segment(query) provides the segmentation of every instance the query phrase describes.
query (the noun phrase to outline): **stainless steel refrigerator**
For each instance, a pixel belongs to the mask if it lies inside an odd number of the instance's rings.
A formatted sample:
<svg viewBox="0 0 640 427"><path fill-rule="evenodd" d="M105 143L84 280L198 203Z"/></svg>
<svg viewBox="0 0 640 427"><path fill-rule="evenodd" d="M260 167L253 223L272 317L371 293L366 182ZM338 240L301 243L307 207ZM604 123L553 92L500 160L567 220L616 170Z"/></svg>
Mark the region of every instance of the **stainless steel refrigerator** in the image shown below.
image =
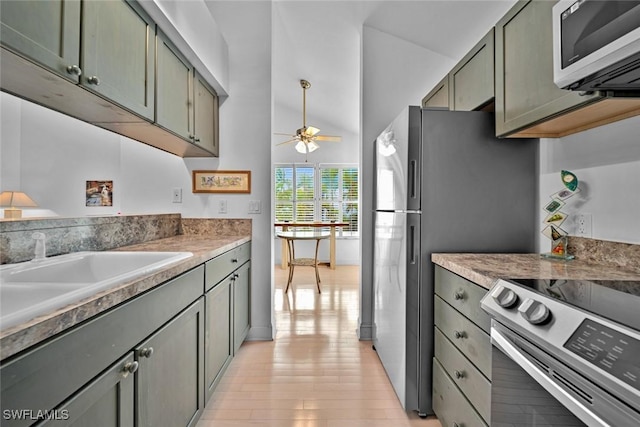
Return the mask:
<svg viewBox="0 0 640 427"><path fill-rule="evenodd" d="M497 139L495 135L493 114L482 112L459 112L408 107L375 139L376 150L373 344L401 403L407 411L415 410L421 415L432 414L432 388L434 269L430 257L434 252L534 252L537 227L536 211L538 139Z"/></svg>

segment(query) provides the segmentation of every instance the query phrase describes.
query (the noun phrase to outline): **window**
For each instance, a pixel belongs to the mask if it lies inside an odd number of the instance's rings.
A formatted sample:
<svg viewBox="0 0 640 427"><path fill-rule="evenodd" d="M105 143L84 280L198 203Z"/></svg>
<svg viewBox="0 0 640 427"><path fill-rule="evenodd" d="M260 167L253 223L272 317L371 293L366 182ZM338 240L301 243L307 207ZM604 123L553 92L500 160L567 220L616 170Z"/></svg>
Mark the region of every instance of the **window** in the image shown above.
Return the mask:
<svg viewBox="0 0 640 427"><path fill-rule="evenodd" d="M297 165L275 165L275 221L329 221L333 220L350 223L342 228L340 236L358 236L358 213L359 209L358 192L359 171L356 165L343 164Z"/></svg>

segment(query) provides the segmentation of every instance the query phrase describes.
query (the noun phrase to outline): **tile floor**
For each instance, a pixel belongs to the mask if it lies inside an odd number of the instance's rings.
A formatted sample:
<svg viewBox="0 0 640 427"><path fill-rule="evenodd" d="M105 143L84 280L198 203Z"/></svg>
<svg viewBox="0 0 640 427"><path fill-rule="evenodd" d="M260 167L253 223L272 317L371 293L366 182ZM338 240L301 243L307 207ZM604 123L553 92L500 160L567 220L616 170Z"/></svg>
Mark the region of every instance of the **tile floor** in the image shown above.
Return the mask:
<svg viewBox="0 0 640 427"><path fill-rule="evenodd" d="M422 419L414 413L407 414L401 407L370 342L358 340L356 334L358 311L358 266L339 266L335 271L321 266L322 295L316 293L313 268L297 268L291 289L285 296L286 271L275 266L276 282L275 309L277 336L274 341L245 342L231 364L196 427L258 427L442 427L434 417Z"/></svg>

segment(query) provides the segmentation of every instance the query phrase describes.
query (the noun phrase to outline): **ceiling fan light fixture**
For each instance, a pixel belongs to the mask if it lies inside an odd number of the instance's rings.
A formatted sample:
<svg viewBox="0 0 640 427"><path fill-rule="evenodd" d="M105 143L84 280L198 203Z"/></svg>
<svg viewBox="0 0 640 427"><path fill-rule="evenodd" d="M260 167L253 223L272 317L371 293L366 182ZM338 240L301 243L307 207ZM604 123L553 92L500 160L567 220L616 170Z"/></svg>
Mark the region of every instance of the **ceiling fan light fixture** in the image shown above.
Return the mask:
<svg viewBox="0 0 640 427"><path fill-rule="evenodd" d="M312 141L311 141L307 143L307 147L309 152L312 152L319 148L319 146L316 142Z"/></svg>
<svg viewBox="0 0 640 427"><path fill-rule="evenodd" d="M308 152L306 144L302 141L299 141L295 146L296 151L302 154L306 154Z"/></svg>

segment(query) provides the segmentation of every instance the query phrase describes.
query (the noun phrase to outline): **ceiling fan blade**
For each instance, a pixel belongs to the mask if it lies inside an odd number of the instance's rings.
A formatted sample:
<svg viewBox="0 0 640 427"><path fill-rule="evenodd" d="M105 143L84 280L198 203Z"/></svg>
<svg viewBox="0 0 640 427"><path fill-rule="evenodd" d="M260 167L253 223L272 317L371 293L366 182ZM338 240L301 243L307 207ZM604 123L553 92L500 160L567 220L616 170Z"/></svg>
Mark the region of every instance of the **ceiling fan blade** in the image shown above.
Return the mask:
<svg viewBox="0 0 640 427"><path fill-rule="evenodd" d="M278 146L285 144L292 143L300 140L296 138L293 138L295 139L291 139L277 144L275 145Z"/></svg>
<svg viewBox="0 0 640 427"><path fill-rule="evenodd" d="M311 137L315 135L320 132L320 129L316 128L312 126L309 126L304 130L304 134Z"/></svg>
<svg viewBox="0 0 640 427"><path fill-rule="evenodd" d="M314 139L318 141L337 142L341 142L342 138L340 137L342 136L317 135Z"/></svg>
<svg viewBox="0 0 640 427"><path fill-rule="evenodd" d="M294 134L286 133L282 133L274 132L273 135L278 135L294 137L297 135Z"/></svg>

